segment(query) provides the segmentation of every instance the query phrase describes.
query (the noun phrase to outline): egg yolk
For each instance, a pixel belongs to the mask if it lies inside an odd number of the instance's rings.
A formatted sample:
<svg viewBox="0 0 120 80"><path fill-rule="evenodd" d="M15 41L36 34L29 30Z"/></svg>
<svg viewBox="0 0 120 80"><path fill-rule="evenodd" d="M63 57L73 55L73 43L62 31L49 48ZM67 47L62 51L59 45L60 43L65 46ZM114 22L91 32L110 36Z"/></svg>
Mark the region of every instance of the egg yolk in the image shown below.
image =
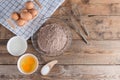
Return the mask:
<svg viewBox="0 0 120 80"><path fill-rule="evenodd" d="M34 57L30 56L25 56L27 57L22 58L20 64L20 66L23 72L28 73L33 72L35 69L37 65L37 63Z"/></svg>

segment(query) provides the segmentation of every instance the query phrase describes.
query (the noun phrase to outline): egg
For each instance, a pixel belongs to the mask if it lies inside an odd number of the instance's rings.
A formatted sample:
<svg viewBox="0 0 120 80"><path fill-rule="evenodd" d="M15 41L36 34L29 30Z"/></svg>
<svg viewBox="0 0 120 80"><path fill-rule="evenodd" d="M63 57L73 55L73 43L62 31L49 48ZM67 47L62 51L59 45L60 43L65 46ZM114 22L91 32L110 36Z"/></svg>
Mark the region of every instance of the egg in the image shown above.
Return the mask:
<svg viewBox="0 0 120 80"><path fill-rule="evenodd" d="M22 26L26 24L27 22L27 21L23 19L20 19L16 21L16 22L18 26Z"/></svg>
<svg viewBox="0 0 120 80"><path fill-rule="evenodd" d="M36 68L37 67L37 63L36 58L32 57L34 56L28 55L30 56L27 56L22 59L21 58L20 64L21 70L26 73L29 73L33 72Z"/></svg>
<svg viewBox="0 0 120 80"><path fill-rule="evenodd" d="M30 9L29 11L32 15L33 19L36 15L37 17L38 11L35 9Z"/></svg>
<svg viewBox="0 0 120 80"><path fill-rule="evenodd" d="M34 8L34 5L32 1L29 1L25 3L25 5L26 9L30 9Z"/></svg>
<svg viewBox="0 0 120 80"><path fill-rule="evenodd" d="M27 53L23 55L18 59L17 66L19 71L24 74L28 75L32 74L36 71L37 71L39 64L39 62L36 56L30 53Z"/></svg>
<svg viewBox="0 0 120 80"><path fill-rule="evenodd" d="M10 38L8 42L7 43L7 49L10 54L14 56L19 56L23 54L24 54L27 49L28 45L27 46L27 41L23 38L19 36L15 36L11 38Z"/></svg>
<svg viewBox="0 0 120 80"><path fill-rule="evenodd" d="M19 12L28 12L28 10L27 9L23 9Z"/></svg>
<svg viewBox="0 0 120 80"><path fill-rule="evenodd" d="M17 12L13 12L11 15L11 18L16 21L17 20L19 19L19 14Z"/></svg>
<svg viewBox="0 0 120 80"><path fill-rule="evenodd" d="M29 12L21 12L20 15L21 18L25 20L27 20L27 21L32 19L32 14Z"/></svg>

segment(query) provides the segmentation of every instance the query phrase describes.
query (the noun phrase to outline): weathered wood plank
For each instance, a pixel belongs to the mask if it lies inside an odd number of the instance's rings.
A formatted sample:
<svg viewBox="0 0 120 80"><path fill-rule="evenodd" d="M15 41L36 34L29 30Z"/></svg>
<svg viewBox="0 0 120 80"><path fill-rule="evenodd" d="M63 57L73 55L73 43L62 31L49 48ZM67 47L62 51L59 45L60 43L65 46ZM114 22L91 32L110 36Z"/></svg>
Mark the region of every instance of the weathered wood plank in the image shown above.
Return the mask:
<svg viewBox="0 0 120 80"><path fill-rule="evenodd" d="M86 27L89 32L90 36L89 34L89 38L88 36L87 39L92 40L119 40L120 38L120 22L119 24L120 20L120 17L118 16L95 16L87 17L83 16L82 19L82 21ZM0 29L0 39L8 39L13 36L14 36L13 33L12 33L8 30L1 26ZM80 39L80 37L73 31L72 30L73 39Z"/></svg>
<svg viewBox="0 0 120 80"><path fill-rule="evenodd" d="M99 3L107 3L105 4L112 3L120 3L120 0L82 0L90 3L96 3L94 4ZM79 0L76 0L77 1ZM74 1L74 0L73 0L73 1Z"/></svg>
<svg viewBox="0 0 120 80"><path fill-rule="evenodd" d="M42 56L42 59L40 53L38 53L36 52L31 44L32 43L29 43L29 47L27 51L25 52L29 52L35 54L39 59L40 64L44 64L44 63L54 59L57 59L59 62L59 64L120 64L120 42L119 40L109 41L110 40L102 41L89 41L89 43L87 46L83 41L79 40L73 40L72 46L62 55L57 57L48 57ZM18 57L14 57L9 54L8 53L6 49L6 45L3 43L2 45L1 43L0 52L1 50L0 55L0 64L16 64L18 59Z"/></svg>
<svg viewBox="0 0 120 80"><path fill-rule="evenodd" d="M40 72L41 64L37 72L31 75L24 75L20 73L17 69L17 66L15 65L0 65L0 80L120 80L120 66L108 65L110 66L100 65L102 66L86 65L56 65L48 76L44 77L43 78L40 74Z"/></svg>
<svg viewBox="0 0 120 80"><path fill-rule="evenodd" d="M89 45L87 45L83 42L82 42L79 40L74 40L72 44L72 45L68 51L64 53L64 55L59 57L53 58L49 58L45 57L46 62L48 59L48 61L52 59L58 59L61 65L62 64L119 64L120 58L120 43L119 45L120 41L119 40L117 41L89 41Z"/></svg>
<svg viewBox="0 0 120 80"><path fill-rule="evenodd" d="M84 25L85 25L89 32L89 38L87 39L94 40L111 40L120 39L120 23L119 25L120 17L118 16L93 16L91 17L83 17L81 18ZM74 39L78 39L80 37L76 38L78 37L74 35L74 37L73 35Z"/></svg>
<svg viewBox="0 0 120 80"><path fill-rule="evenodd" d="M116 40L120 39L120 26L119 28L120 24L119 21L120 23L120 17L118 16L93 16L89 17L83 16L81 18L82 22L87 29L89 33L89 37L87 37L87 39L92 40ZM74 39L80 39L80 37L73 31L72 30L73 38ZM62 17L60 17L66 19L68 18ZM80 29L81 31L81 28Z"/></svg>
<svg viewBox="0 0 120 80"><path fill-rule="evenodd" d="M8 39L13 36L15 35L0 24L0 39Z"/></svg>
<svg viewBox="0 0 120 80"><path fill-rule="evenodd" d="M106 4L111 3L120 3L120 0L70 0L71 2L76 3L80 2L81 3L86 3L84 4L88 3L92 4L90 3L94 4L93 3L95 4L104 3Z"/></svg>
<svg viewBox="0 0 120 80"><path fill-rule="evenodd" d="M84 5L86 4L81 4L79 5L80 9L79 9L82 15L120 15L120 4L90 4Z"/></svg>
<svg viewBox="0 0 120 80"><path fill-rule="evenodd" d="M69 9L70 10L71 10L70 6L71 8L71 5L78 4L79 10L81 13L81 15L109 15L107 16L116 15L120 15L120 4L118 3L110 3L108 2L107 4L107 1L105 0L106 2L105 4L100 3L102 4L97 4L93 2L95 1L94 0L92 1L93 3L87 4L88 2L85 0L86 1L83 0L83 3L82 3L77 0L76 1L76 2L73 0L74 1L67 0L55 13L56 16L59 12L59 9L62 7L68 7ZM101 0L97 1L100 2L100 1L103 2ZM115 1L117 0L113 0Z"/></svg>

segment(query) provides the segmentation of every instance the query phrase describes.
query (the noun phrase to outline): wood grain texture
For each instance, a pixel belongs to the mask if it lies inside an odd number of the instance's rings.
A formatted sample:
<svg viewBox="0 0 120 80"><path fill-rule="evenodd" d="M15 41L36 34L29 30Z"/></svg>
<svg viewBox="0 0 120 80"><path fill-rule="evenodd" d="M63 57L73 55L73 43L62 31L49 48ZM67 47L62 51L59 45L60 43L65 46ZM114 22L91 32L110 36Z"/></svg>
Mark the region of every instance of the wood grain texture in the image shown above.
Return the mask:
<svg viewBox="0 0 120 80"><path fill-rule="evenodd" d="M27 51L25 52L27 53L31 53L37 56L39 59L40 64L44 64L44 63L54 59L57 59L59 62L59 64L69 64L67 65L72 64L120 64L120 42L119 40L111 41L108 40L104 41L89 41L89 43L87 46L83 41L79 40L73 40L71 47L62 55L57 57L47 57L43 56L41 57L40 53L36 52L33 47L31 43L32 42L29 42L29 46ZM0 55L0 64L16 64L19 57L14 57L9 54L8 53L6 49L6 45L3 43L2 45L1 43L0 52L1 50ZM8 58L6 61L6 57Z"/></svg>
<svg viewBox="0 0 120 80"><path fill-rule="evenodd" d="M114 40L118 39L119 41L120 37L120 28L119 30L120 26L119 21L120 21L120 17L118 16L94 16L90 17L82 17L82 21L84 25L85 25L89 32L89 36L88 39L93 40ZM73 37L74 39L78 39L80 38L73 33L74 34Z"/></svg>
<svg viewBox="0 0 120 80"><path fill-rule="evenodd" d="M106 3L104 4L113 3L120 3L120 0L82 0L90 3L98 4L96 3ZM73 1L74 1L75 0L73 0Z"/></svg>
<svg viewBox="0 0 120 80"><path fill-rule="evenodd" d="M12 33L1 25L0 26L0 80L120 80L120 52L120 0L66 0L64 3L53 15L54 16L60 17L66 19L66 15L62 14L64 17L61 16L61 8L63 8L67 11L71 11L71 5L74 4L78 4L79 6L79 10L82 16L82 21L83 23L87 28L91 36L87 37L89 44L87 45L83 42L79 36L72 30L73 40L72 44L68 50L62 55L57 57L51 57L41 56L40 53L36 52L32 45L31 41L29 39L28 42L28 48L26 52L27 53L31 53L37 56L39 60L40 65L39 68L36 73L35 73L31 75L24 75L19 72L16 65L19 57L15 57L8 54L6 47L7 42L14 34ZM59 63L55 66L49 75L44 77L40 75L40 70L43 65L44 64L55 59L57 59ZM78 22L79 20L79 15L78 17ZM51 75L54 74L56 75Z"/></svg>
<svg viewBox="0 0 120 80"><path fill-rule="evenodd" d="M94 4L92 3L97 4L103 3L102 4L115 3L120 3L120 0L69 0L73 3L78 3L79 2L83 4L87 4L89 3L92 4L90 3Z"/></svg>
<svg viewBox="0 0 120 80"><path fill-rule="evenodd" d="M54 59L58 59L60 64L64 64L62 63L67 64L119 64L120 58L120 54L119 56L120 50L120 41L88 41L90 42L89 45L87 45L83 42L79 40L74 40L71 47L68 51L63 54L65 55L55 58L51 58ZM48 60L52 59L50 58L49 58L45 57L45 60L49 59Z"/></svg>
<svg viewBox="0 0 120 80"><path fill-rule="evenodd" d="M86 27L89 32L90 36L89 34L89 37L85 37L89 40L119 40L120 38L120 17L118 16L92 16L90 17L82 16L82 21L83 23ZM9 30L5 29L3 26L0 26L0 39L8 39L13 36L14 36L13 33L12 34ZM72 29L71 32L72 30L73 39L81 39ZM66 19L65 17L64 19Z"/></svg>
<svg viewBox="0 0 120 80"><path fill-rule="evenodd" d="M24 75L19 72L17 68L17 66L13 65L9 65L7 66L3 65L1 66L0 67L0 80L120 80L120 66L116 66L112 65L108 66L103 65L99 66L85 65L57 65L54 67L49 75L44 77L45 76L41 76L40 71L40 69L42 65L41 64L37 72L31 75Z"/></svg>
<svg viewBox="0 0 120 80"><path fill-rule="evenodd" d="M70 7L72 6L70 5L77 4L81 13L81 15L94 15L101 16L99 15L106 16L104 15L109 16L113 16L114 14L114 16L118 15L119 17L120 13L120 3L116 2L118 3L114 2L116 3L110 3L113 1L109 1L103 0L105 1L101 0L103 1L99 0L100 1L96 0L95 1L97 2L95 4L94 1L94 0L91 1L94 2L92 3L88 3L92 0L76 0L77 1L71 0L66 0L66 1L55 13L56 16L59 12L59 9L62 7L68 7L70 11L72 9ZM98 1L99 4L97 4ZM99 3L102 2L104 3ZM117 0L113 0L115 1Z"/></svg>
<svg viewBox="0 0 120 80"><path fill-rule="evenodd" d="M120 17L118 16L92 16L90 17L82 16L81 19L84 26L86 26L87 29L89 33L89 37L85 37L89 40L119 40L120 38L120 25L119 20L120 22ZM73 39L82 39L74 32L76 31L70 30L72 31ZM65 17L67 18L60 16L58 17L64 18L64 20L68 21L67 19L69 18ZM79 26L79 29L83 32L81 28ZM83 34L85 34L84 32Z"/></svg>
<svg viewBox="0 0 120 80"><path fill-rule="evenodd" d="M8 39L12 37L13 36L15 35L3 26L0 24L0 39Z"/></svg>

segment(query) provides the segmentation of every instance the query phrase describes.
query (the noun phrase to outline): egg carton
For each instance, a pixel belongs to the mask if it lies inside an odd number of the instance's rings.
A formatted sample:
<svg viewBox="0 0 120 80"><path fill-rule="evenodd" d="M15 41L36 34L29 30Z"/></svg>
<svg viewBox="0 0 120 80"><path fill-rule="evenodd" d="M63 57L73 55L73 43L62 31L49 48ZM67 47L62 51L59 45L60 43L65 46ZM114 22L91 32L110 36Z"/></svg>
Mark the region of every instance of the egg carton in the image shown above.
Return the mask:
<svg viewBox="0 0 120 80"><path fill-rule="evenodd" d="M39 13L38 13L37 17L36 17L28 22L27 24L21 27L17 25L16 24L12 19L11 21L11 14L14 12L18 12L22 9L24 8L25 1L26 2L31 0L0 0L0 22L4 27L8 29L12 32L18 36L20 36L27 40L36 32L47 19L44 19L51 16L56 10L64 1L65 0L38 0L42 7L43 8L38 7L40 6L35 3L33 4L35 4L35 8L37 9ZM11 27L11 26L7 20L10 20L13 25L14 23L15 28Z"/></svg>

